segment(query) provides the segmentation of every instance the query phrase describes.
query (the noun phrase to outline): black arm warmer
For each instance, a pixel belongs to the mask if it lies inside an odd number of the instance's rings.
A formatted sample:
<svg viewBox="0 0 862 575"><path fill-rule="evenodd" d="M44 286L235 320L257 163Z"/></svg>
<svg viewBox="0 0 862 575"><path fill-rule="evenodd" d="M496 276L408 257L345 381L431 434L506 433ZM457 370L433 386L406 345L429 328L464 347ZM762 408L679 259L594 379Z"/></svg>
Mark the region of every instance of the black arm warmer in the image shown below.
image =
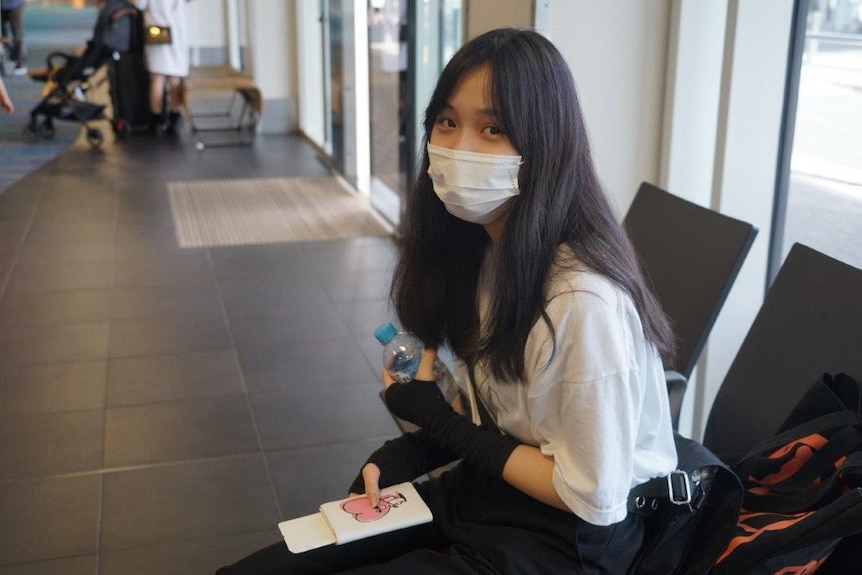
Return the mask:
<svg viewBox="0 0 862 575"><path fill-rule="evenodd" d="M500 478L505 464L514 449L519 445L518 441L497 431L477 426L463 416L455 412L445 400L437 385L428 382L414 380L407 383L391 385L385 392L386 404L392 413L401 418L420 426L430 440L455 453L465 461L470 463L491 476Z"/></svg>
<svg viewBox="0 0 862 575"><path fill-rule="evenodd" d="M388 441L370 455L366 463L373 463L377 465L381 473L378 486L385 487L406 481L411 481L432 470L458 459L457 454L441 447L427 438L421 429L415 432L407 433L395 439ZM365 493L365 487L364 482L361 471L349 488L350 493Z"/></svg>

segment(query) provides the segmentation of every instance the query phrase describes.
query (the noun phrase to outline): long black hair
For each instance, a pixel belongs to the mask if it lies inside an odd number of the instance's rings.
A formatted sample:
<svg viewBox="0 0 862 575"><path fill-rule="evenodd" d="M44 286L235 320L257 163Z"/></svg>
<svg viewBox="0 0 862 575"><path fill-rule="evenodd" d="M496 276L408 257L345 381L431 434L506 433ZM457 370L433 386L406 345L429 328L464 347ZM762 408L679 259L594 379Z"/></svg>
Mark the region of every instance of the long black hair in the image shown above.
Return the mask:
<svg viewBox="0 0 862 575"><path fill-rule="evenodd" d="M563 244L567 244L580 262L618 284L630 295L642 320L645 337L655 345L666 361L672 360L673 342L668 320L645 283L628 237L615 217L595 171L587 133L572 75L562 55L547 39L534 31L522 29L498 29L483 34L463 45L443 70L424 116L425 143L429 140L435 121L461 79L476 68L488 66L490 98L500 125L524 160L519 173L520 194L513 199L496 252L501 264L494 267L495 285L486 326L480 329L475 298L480 264L490 240L482 225L465 222L449 214L434 192L427 172L429 161L425 150L415 189L408 199L399 254L390 293L403 326L431 345L449 344L454 353L473 363L481 362L502 381L524 381L524 349L530 330L540 318L550 322L544 312L546 301L545 287Z"/></svg>

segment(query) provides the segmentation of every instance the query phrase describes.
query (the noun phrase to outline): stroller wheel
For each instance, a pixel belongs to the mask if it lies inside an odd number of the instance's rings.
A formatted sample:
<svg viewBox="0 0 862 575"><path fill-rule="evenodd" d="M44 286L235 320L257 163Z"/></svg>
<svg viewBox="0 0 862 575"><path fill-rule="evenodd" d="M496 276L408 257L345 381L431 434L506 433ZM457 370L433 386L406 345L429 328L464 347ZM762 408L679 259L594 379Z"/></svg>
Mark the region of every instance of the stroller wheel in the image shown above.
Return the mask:
<svg viewBox="0 0 862 575"><path fill-rule="evenodd" d="M125 139L129 137L130 133L130 127L124 118L119 118L112 123L112 127L115 135L121 139Z"/></svg>
<svg viewBox="0 0 862 575"><path fill-rule="evenodd" d="M129 124L123 117L114 122L113 129L114 127L114 133L122 140L124 140L130 136L132 132L132 128Z"/></svg>
<svg viewBox="0 0 862 575"><path fill-rule="evenodd" d="M88 128L86 135L86 139L92 148L96 148L100 147L104 140L104 135L100 130L93 128Z"/></svg>
<svg viewBox="0 0 862 575"><path fill-rule="evenodd" d="M44 139L52 139L57 131L53 125L47 123L43 123L36 129L38 136Z"/></svg>
<svg viewBox="0 0 862 575"><path fill-rule="evenodd" d="M25 142L30 143L35 143L40 139L36 129L30 126L26 126L22 131L22 137Z"/></svg>

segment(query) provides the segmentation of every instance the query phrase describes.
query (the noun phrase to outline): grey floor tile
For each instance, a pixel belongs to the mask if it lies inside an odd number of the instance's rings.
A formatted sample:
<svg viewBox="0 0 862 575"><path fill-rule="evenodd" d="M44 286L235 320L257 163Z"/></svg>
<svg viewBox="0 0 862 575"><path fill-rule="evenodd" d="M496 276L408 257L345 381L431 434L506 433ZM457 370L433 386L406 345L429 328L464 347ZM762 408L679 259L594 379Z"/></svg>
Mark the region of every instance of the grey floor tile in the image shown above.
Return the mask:
<svg viewBox="0 0 862 575"><path fill-rule="evenodd" d="M100 240L96 241L55 241L40 243L34 243L28 239L22 249L17 263L18 267L43 266L53 266L111 261L114 253L113 243Z"/></svg>
<svg viewBox="0 0 862 575"><path fill-rule="evenodd" d="M28 243L40 245L67 242L86 243L101 242L109 245L114 237L116 227L113 221L98 219L92 222L85 221L73 222L68 222L61 226L53 222L40 221L37 225L32 226L27 235Z"/></svg>
<svg viewBox="0 0 862 575"><path fill-rule="evenodd" d="M0 326L31 325L54 325L80 323L107 322L111 314L111 290L78 290L47 293L30 294L26 293L10 294L0 300Z"/></svg>
<svg viewBox="0 0 862 575"><path fill-rule="evenodd" d="M275 487L285 519L296 517L317 512L320 503L346 497L349 487L371 453L383 444L383 440L371 439L318 447L277 451L267 453Z"/></svg>
<svg viewBox="0 0 862 575"><path fill-rule="evenodd" d="M0 330L0 354L6 365L18 365L83 361L102 359L107 358L108 344L108 322L75 324L22 326Z"/></svg>
<svg viewBox="0 0 862 575"><path fill-rule="evenodd" d="M289 309L281 309L255 315L244 315L230 318L231 331L237 349L244 349L265 346L279 346L306 341L314 341L328 339L351 335L347 324L338 312L331 305L319 300L304 302L308 305L302 305L301 301Z"/></svg>
<svg viewBox="0 0 862 575"><path fill-rule="evenodd" d="M72 290L90 290L111 289L113 282L113 264L109 261L100 261L74 264L66 264L54 266L43 266L23 267L16 264L7 286L6 293L39 293Z"/></svg>
<svg viewBox="0 0 862 575"><path fill-rule="evenodd" d="M259 549L277 542L281 537L276 525L272 525L270 529L260 532L200 540L184 541L178 543L142 548L108 552L101 555L99 575L187 575L191 574L210 575L220 567L234 562Z"/></svg>
<svg viewBox="0 0 862 575"><path fill-rule="evenodd" d="M17 247L23 244L28 234L30 228L28 220L22 221L0 221L0 245L7 247Z"/></svg>
<svg viewBox="0 0 862 575"><path fill-rule="evenodd" d="M47 203L43 200L36 211L33 222L35 226L54 225L63 225L71 223L112 222L116 214L116 204L109 202L94 202L78 205L56 201Z"/></svg>
<svg viewBox="0 0 862 575"><path fill-rule="evenodd" d="M320 272L339 272L346 273L371 270L392 270L395 261L396 246L390 237L357 237L343 240L308 242L300 244L303 252Z"/></svg>
<svg viewBox="0 0 862 575"><path fill-rule="evenodd" d="M108 468L214 457L252 452L258 450L258 444L248 404L244 395L232 395L222 397L108 409L105 418L105 466Z"/></svg>
<svg viewBox="0 0 862 575"><path fill-rule="evenodd" d="M2 416L68 412L86 410L103 409L105 402L107 365L105 361L78 363L66 363L12 367L0 366L0 412Z"/></svg>
<svg viewBox="0 0 862 575"><path fill-rule="evenodd" d="M275 244L211 248L211 254L216 276L222 279L252 279L277 276L298 276L309 264L297 243Z"/></svg>
<svg viewBox="0 0 862 575"><path fill-rule="evenodd" d="M191 316L197 318L207 318L217 321L223 317L223 308L214 284L200 284L128 288L114 289L111 306L111 317L115 320L120 320L184 316Z"/></svg>
<svg viewBox="0 0 862 575"><path fill-rule="evenodd" d="M295 276L245 279L231 279L219 280L219 286L226 310L231 317L246 315L266 313L277 310L314 306L327 307L329 302L324 293L321 285L316 278L307 274L296 274Z"/></svg>
<svg viewBox="0 0 862 575"><path fill-rule="evenodd" d="M226 321L220 317L206 317L200 318L185 315L148 319L140 319L117 321L111 322L110 337L110 354L111 358L184 353L202 351L231 349L232 344Z"/></svg>
<svg viewBox="0 0 862 575"><path fill-rule="evenodd" d="M194 285L212 282L214 278L206 252L198 250L173 253L164 253L157 256L140 259L117 260L115 264L114 284L116 288L151 287L182 285Z"/></svg>
<svg viewBox="0 0 862 575"><path fill-rule="evenodd" d="M118 236L114 242L115 248L115 256L117 260L126 260L143 259L163 257L177 254L179 249L176 239L173 234L166 233L161 235L155 234L137 238L124 236Z"/></svg>
<svg viewBox="0 0 862 575"><path fill-rule="evenodd" d="M3 484L0 490L0 513L4 526L0 531L0 565L6 565L82 555L96 554L98 541L99 503L101 484L97 475L55 478Z"/></svg>
<svg viewBox="0 0 862 575"><path fill-rule="evenodd" d="M227 459L204 461L114 473L105 476L101 546L102 553L212 539L218 537L271 531L280 519L275 499L262 454Z"/></svg>
<svg viewBox="0 0 862 575"><path fill-rule="evenodd" d="M397 315L392 304L389 300L363 300L359 301L335 301L334 306L350 332L363 344L376 341L373 337L373 332L381 323L392 322L398 326Z"/></svg>
<svg viewBox="0 0 862 575"><path fill-rule="evenodd" d="M359 300L384 300L388 298L392 274L382 270L371 270L359 272L322 272L318 276L327 294L335 301L346 301L351 302Z"/></svg>
<svg viewBox="0 0 862 575"><path fill-rule="evenodd" d="M250 348L242 348L239 352L240 360L247 387L250 392L258 392L284 390L300 387L339 387L345 385L366 384L377 376L359 346L355 342L353 336L315 341L304 341L276 346L269 345Z"/></svg>
<svg viewBox="0 0 862 575"><path fill-rule="evenodd" d="M12 267L19 251L15 247L5 244L0 249L0 285L5 282L5 278L9 276L12 270Z"/></svg>
<svg viewBox="0 0 862 575"><path fill-rule="evenodd" d="M5 416L0 421L0 461L4 462L0 470L0 480L41 477L60 474L96 470L101 468L103 460L104 416L102 409L76 412Z"/></svg>
<svg viewBox="0 0 862 575"><path fill-rule="evenodd" d="M5 566L0 566L0 575L98 575L98 563L96 555L85 555L51 560L23 563Z"/></svg>
<svg viewBox="0 0 862 575"><path fill-rule="evenodd" d="M212 351L197 353L110 359L108 370L107 405L112 407L199 398L241 393L245 390L236 356L233 351Z"/></svg>
<svg viewBox="0 0 862 575"><path fill-rule="evenodd" d="M375 438L392 437L399 434L396 425L378 396L380 385L372 383L366 385L354 385L343 388L336 392L326 387L304 388L288 391L255 394L251 396L256 419L265 451L293 448L316 446Z"/></svg>

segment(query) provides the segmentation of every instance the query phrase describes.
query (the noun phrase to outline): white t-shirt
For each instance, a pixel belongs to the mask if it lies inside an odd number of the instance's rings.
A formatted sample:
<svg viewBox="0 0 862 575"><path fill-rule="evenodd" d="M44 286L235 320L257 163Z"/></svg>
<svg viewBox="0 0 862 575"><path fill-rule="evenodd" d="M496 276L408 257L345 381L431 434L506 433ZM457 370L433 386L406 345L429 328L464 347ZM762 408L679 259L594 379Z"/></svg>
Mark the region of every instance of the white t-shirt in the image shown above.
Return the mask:
<svg viewBox="0 0 862 575"><path fill-rule="evenodd" d="M530 332L525 349L526 384L504 384L494 380L482 366L476 366L477 393L502 430L529 445L538 446L543 454L554 457L553 485L558 495L576 515L595 525L610 525L626 518L629 490L653 477L665 476L677 465L663 365L655 347L644 339L641 321L630 297L612 281L576 263L567 247L560 250L569 262L561 273L554 275L546 292L548 300L545 310L554 325L557 348L551 359L552 335L545 321L540 319ZM486 317L492 278L487 257L479 282L478 297L480 316ZM465 363L456 360L454 372L461 386L468 380Z"/></svg>

